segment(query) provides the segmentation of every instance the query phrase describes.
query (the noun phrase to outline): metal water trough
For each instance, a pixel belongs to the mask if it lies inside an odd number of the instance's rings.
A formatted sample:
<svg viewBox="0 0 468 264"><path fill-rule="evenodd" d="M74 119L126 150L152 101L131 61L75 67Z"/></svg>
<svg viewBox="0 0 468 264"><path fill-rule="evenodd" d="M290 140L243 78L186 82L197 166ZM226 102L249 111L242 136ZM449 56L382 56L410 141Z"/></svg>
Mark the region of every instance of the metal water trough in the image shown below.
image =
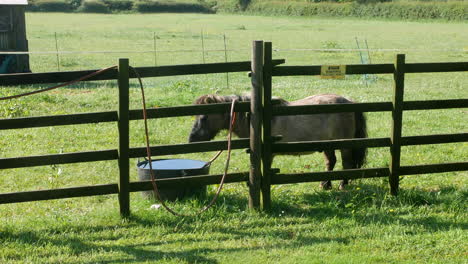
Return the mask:
<svg viewBox="0 0 468 264"><path fill-rule="evenodd" d="M176 178L181 177L209 174L210 165L206 162L197 160L183 159L161 159L157 160L153 160L152 163L153 171L156 179ZM159 192L162 199L172 201L190 197L206 195L206 186L200 187L190 187L168 188L158 188ZM149 161L145 161L137 163L138 176L140 181L151 180ZM149 199L154 197L153 191L146 191L142 193L144 197Z"/></svg>

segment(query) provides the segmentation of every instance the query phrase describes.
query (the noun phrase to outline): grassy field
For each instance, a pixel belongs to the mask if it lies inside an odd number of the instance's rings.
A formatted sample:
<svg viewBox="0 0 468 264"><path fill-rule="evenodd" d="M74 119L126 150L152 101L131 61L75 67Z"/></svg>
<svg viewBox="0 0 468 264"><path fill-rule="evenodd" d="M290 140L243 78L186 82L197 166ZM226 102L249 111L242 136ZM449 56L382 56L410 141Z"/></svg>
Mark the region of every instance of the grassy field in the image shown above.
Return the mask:
<svg viewBox="0 0 468 264"><path fill-rule="evenodd" d="M387 179L358 180L345 191L321 191L316 183L273 186L273 211L268 213L249 212L246 206L248 190L244 183L227 185L214 209L199 217L177 218L162 210L149 210L152 201L144 200L138 192L131 195L132 218L120 220L116 195L5 205L0 205L0 263L11 263L318 263L466 263L468 249L467 172L407 176L401 180L401 194L397 197L389 196ZM252 39L271 40L276 51L273 58L285 58L288 65L327 64L360 64L359 52L315 52L301 49L356 48L355 38L367 39L370 49L398 49L407 54L407 62L467 61L468 54L462 50L467 45L468 27L466 23L427 23L340 19L324 19L222 15L124 15L54 14L31 13L26 16L30 51L55 51L55 32L60 51L140 51L146 53L60 54L60 70L93 69L115 65L119 57L128 57L133 66L203 63L201 30L206 51L205 63L225 61L223 35L227 35L228 61L249 60ZM1 158L117 148L117 124L93 124L87 125L0 131L0 154ZM88 83L14 101L0 102L0 118L104 111L117 109L116 82ZM0 193L117 182L117 162L87 163L4 170L0 172ZM198 96L206 93L237 94L249 91L250 81L245 73L229 74L229 87L224 74L145 79L148 104L153 107L189 104ZM344 80L329 81L313 77L274 78L274 95L290 100L321 93L337 93L361 102L388 101L392 96L392 75L380 75L367 82L360 76L349 76ZM406 75L405 100L468 98L466 73ZM467 113L465 109L404 112L403 136L467 132ZM466 161L468 143L403 147L402 165ZM150 121L152 144L186 143L193 118L185 117ZM274 166L285 172L320 171L324 169L322 155L276 158ZM368 115L369 137L385 137L390 135L390 113L372 113ZM32 54L30 63L34 72L57 71L56 54ZM388 166L390 156L388 149L370 149L367 168ZM248 156L241 150L233 152L231 172L248 170ZM131 147L144 146L143 123L131 122ZM189 200L170 204L178 210L190 213L206 204L206 200ZM393 63L396 52L380 50L370 52L373 63ZM1 96L37 89L44 86L35 85L26 87L0 87ZM130 92L132 108L140 108L141 98L134 81ZM183 155L179 157L208 160L214 153ZM210 172L221 173L223 166L222 161L217 161ZM131 170L131 180L137 180L136 170ZM156 59L153 51L155 34L157 50ZM208 194L213 195L216 186L210 186Z"/></svg>

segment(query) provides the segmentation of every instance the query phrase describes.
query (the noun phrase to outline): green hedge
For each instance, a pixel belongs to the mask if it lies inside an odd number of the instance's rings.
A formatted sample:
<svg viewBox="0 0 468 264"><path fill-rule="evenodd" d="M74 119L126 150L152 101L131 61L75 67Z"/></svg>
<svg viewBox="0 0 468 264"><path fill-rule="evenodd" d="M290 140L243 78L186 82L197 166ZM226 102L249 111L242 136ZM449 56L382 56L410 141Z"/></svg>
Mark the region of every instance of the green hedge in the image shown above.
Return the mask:
<svg viewBox="0 0 468 264"><path fill-rule="evenodd" d="M125 11L132 10L133 5L134 3L134 1L130 0L103 0L103 1L111 11Z"/></svg>
<svg viewBox="0 0 468 264"><path fill-rule="evenodd" d="M165 13L169 12L174 13L213 13L213 10L207 6L199 3L191 3L169 2L164 2L142 1L138 1L133 4L133 9L141 13L161 13L165 12Z"/></svg>
<svg viewBox="0 0 468 264"><path fill-rule="evenodd" d="M468 20L468 1L436 2L385 2L389 0L305 0L301 1L271 0L198 0L198 2L184 3L180 2L140 0L87 0L80 5L77 11L84 12L106 13L111 12L127 12L131 10L142 13L172 12L177 13L212 13L219 11L235 13L244 12L266 15L322 16L355 17L371 18L412 19L410 20L425 19ZM81 0L30 0L27 11L55 12L69 12L76 9Z"/></svg>
<svg viewBox="0 0 468 264"><path fill-rule="evenodd" d="M43 12L68 12L72 11L72 8L69 2L57 0L41 0L39 1L35 1L34 3L29 10L31 10Z"/></svg>
<svg viewBox="0 0 468 264"><path fill-rule="evenodd" d="M255 0L248 6L247 11L251 13L259 13L269 15L283 15L306 16L323 16L369 17L404 19L435 19L458 20L468 20L468 2L450 2L446 3L434 2L396 2L368 4L346 3L315 3L299 2L263 1Z"/></svg>
<svg viewBox="0 0 468 264"><path fill-rule="evenodd" d="M95 0L87 0L82 3L82 4L78 9L79 12L92 13L110 13L110 9L109 8L104 2L100 2Z"/></svg>

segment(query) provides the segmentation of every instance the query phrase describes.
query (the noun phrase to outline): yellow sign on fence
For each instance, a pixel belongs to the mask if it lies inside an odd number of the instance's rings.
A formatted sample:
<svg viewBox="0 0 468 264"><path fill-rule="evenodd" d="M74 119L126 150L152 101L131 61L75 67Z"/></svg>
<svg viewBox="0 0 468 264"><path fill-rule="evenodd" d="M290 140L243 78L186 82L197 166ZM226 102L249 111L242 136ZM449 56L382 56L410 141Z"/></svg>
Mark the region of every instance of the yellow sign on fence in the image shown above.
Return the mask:
<svg viewBox="0 0 468 264"><path fill-rule="evenodd" d="M343 79L345 78L346 70L346 65L322 65L321 68L321 78L324 79Z"/></svg>

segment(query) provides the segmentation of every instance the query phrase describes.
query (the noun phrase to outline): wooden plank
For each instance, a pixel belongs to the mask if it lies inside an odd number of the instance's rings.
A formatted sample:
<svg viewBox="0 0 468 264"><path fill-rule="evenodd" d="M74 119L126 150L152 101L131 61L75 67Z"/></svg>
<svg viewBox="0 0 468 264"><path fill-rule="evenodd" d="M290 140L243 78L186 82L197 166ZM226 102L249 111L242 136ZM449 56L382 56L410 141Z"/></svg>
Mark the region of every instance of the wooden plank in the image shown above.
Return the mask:
<svg viewBox="0 0 468 264"><path fill-rule="evenodd" d="M112 122L117 121L117 111L109 111L107 112L83 113L79 114L57 115L52 116L48 116L26 117L22 118L0 119L0 130L15 129L29 128L46 127L54 126L71 125L84 124L106 122Z"/></svg>
<svg viewBox="0 0 468 264"><path fill-rule="evenodd" d="M118 78L119 91L118 120L118 140L119 144L118 151L119 181L118 180L119 197L120 213L122 217L128 217L130 214L130 203L129 196L130 184L129 147L129 71L129 59L119 59Z"/></svg>
<svg viewBox="0 0 468 264"><path fill-rule="evenodd" d="M59 164L67 164L83 162L90 162L110 160L116 160L118 157L117 150L103 150L99 151L92 151L84 152L68 153L60 154L44 155L23 157L7 158L0 158L0 169L22 168L29 167L50 165Z"/></svg>
<svg viewBox="0 0 468 264"><path fill-rule="evenodd" d="M310 105L286 106L274 106L272 109L272 113L274 116L283 115L298 115L315 114L330 113L353 112L369 112L392 111L392 103L388 102L375 102L373 103L364 103L342 104L332 104Z"/></svg>
<svg viewBox="0 0 468 264"><path fill-rule="evenodd" d="M350 179L372 178L379 177L385 177L389 175L389 168L367 168L365 169L354 169L334 171L315 172L305 173L283 174L278 174L272 175L271 184L277 185L278 184L287 184L307 182L313 182L333 180Z"/></svg>
<svg viewBox="0 0 468 264"><path fill-rule="evenodd" d="M205 175L191 176L172 178L160 179L156 179L156 181L158 188L190 187L196 187L217 184L219 184L223 175L224 174L218 174L214 175ZM225 179L225 183L246 182L249 180L249 172L241 172L237 173L231 173L227 174ZM146 181L130 182L130 192L153 190L152 182L150 180Z"/></svg>
<svg viewBox="0 0 468 264"><path fill-rule="evenodd" d="M78 79L82 77L98 71L99 69L94 70L76 71L53 72L41 73L34 73L12 74L0 74L0 82L3 86L39 84L50 83L62 83L67 82ZM117 80L117 69L112 69L103 73L90 78L85 81L108 80Z"/></svg>
<svg viewBox="0 0 468 264"><path fill-rule="evenodd" d="M4 193L0 194L0 204L25 202L58 199L79 197L92 196L114 194L118 193L118 188L117 184L105 184L103 185L85 186L45 190L33 191L18 192L10 193Z"/></svg>
<svg viewBox="0 0 468 264"><path fill-rule="evenodd" d="M321 75L321 65L315 65L313 66L282 66L274 67L272 72L273 76L300 76L307 75L305 76ZM386 74L393 73L394 69L394 65L390 64L380 64L364 65L359 64L355 65L346 65L346 74Z"/></svg>
<svg viewBox="0 0 468 264"><path fill-rule="evenodd" d="M0 204L25 202L56 199L91 196L101 195L116 194L118 193L118 184L103 184L105 185L84 186L45 190L8 193L0 194ZM156 181L159 187L164 188L190 186L201 186L215 184L219 184L222 174L217 174L215 175L205 175L185 177L164 179L157 179ZM249 176L249 172L241 172L237 173L231 173L226 176L225 183L244 182L248 181ZM152 186L151 181L141 181L139 182L130 182L130 189L131 192L151 190Z"/></svg>
<svg viewBox="0 0 468 264"><path fill-rule="evenodd" d="M252 70L251 78L252 84L251 98L250 135L250 164L249 187L249 208L257 210L260 209L260 196L262 172L261 173L262 147L262 100L263 78L263 41L253 41L252 62L251 66Z"/></svg>
<svg viewBox="0 0 468 264"><path fill-rule="evenodd" d="M274 143L272 146L272 151L275 153L291 153L310 152L328 150L348 148L363 147L373 148L376 147L387 147L391 145L390 138L361 138L357 139L341 139L335 140L313 141L294 142L280 143Z"/></svg>
<svg viewBox="0 0 468 264"><path fill-rule="evenodd" d="M442 72L451 72L468 71L468 62L442 62L440 63L416 63L406 64L406 73L419 73ZM393 73L395 69L393 64L374 64L364 65L357 64L353 65L346 65L346 75L361 74L389 74ZM321 65L314 65L312 66L281 66L273 68L273 76L287 76L320 75Z"/></svg>
<svg viewBox="0 0 468 264"><path fill-rule="evenodd" d="M190 105L183 106L167 107L163 107L153 108L147 109L148 119L158 118L162 118L184 116L188 116L205 114L209 114L224 113L229 112L231 107L231 103L220 103L218 104ZM250 112L250 102L240 102L236 103L235 110L237 112ZM143 118L142 109L136 110L130 110L130 120L138 120Z"/></svg>
<svg viewBox="0 0 468 264"><path fill-rule="evenodd" d="M401 170L401 175L427 174L432 173L452 172L457 171L467 171L468 169L468 162L457 162L453 163L446 163L436 164L422 165L406 166L402 166L400 172Z"/></svg>
<svg viewBox="0 0 468 264"><path fill-rule="evenodd" d="M166 145L152 146L151 149L152 156L157 156L170 155L192 153L196 153L213 151L226 150L227 148L227 143L226 139L221 141L197 142L182 144ZM135 148L130 148L129 156L130 158L147 157L146 147L139 147ZM231 149L240 149L249 148L249 139L236 139L231 141Z"/></svg>
<svg viewBox="0 0 468 264"><path fill-rule="evenodd" d="M446 72L451 72L468 71L468 62L439 62L435 63L410 63L405 65L405 72L408 73L423 73Z"/></svg>
<svg viewBox="0 0 468 264"><path fill-rule="evenodd" d="M44 116L6 119L0 119L0 130L13 129L54 126L82 124L106 122L114 122L118 120L117 110L105 112L85 113L64 115ZM220 104L196 105L183 106L167 107L148 109L148 118L161 118L205 114L222 113L230 110L230 103L222 103ZM250 102L241 102L236 104L235 111L238 112L250 112ZM129 116L130 120L138 120L142 119L142 109L130 110Z"/></svg>
<svg viewBox="0 0 468 264"><path fill-rule="evenodd" d="M462 108L467 108L468 106L468 99L451 99L447 100L436 100L414 101L407 101L403 103L403 110L422 110L439 109Z"/></svg>
<svg viewBox="0 0 468 264"><path fill-rule="evenodd" d="M155 77L172 76L183 75L206 74L216 73L235 72L246 72L251 70L250 66L252 62L248 61L241 62L236 62L214 63L199 64L181 65L170 66L148 67L139 67L135 69L140 73L141 77ZM275 63L278 64L284 63L284 60L276 60ZM136 78L132 73L129 77Z"/></svg>
<svg viewBox="0 0 468 264"><path fill-rule="evenodd" d="M27 167L41 166L57 164L64 164L84 162L90 162L112 160L118 160L118 152L115 148L114 150L106 150L82 152L45 155L21 157L9 158L0 158L0 169L20 168ZM227 149L227 141L223 140L221 141L199 142L183 144L165 145L153 146L151 149L153 156L171 155L175 154L196 153L223 150ZM146 157L146 147L129 148L129 158ZM232 149L244 149L249 148L249 139L234 139L232 142Z"/></svg>
<svg viewBox="0 0 468 264"><path fill-rule="evenodd" d="M392 116L392 123L391 146L390 175L389 177L390 189L392 195L397 195L399 186L401 147L403 105L404 95L405 65L405 54L397 54L395 63L394 82L393 107Z"/></svg>
<svg viewBox="0 0 468 264"><path fill-rule="evenodd" d="M263 153L262 151L263 176L261 184L262 194L262 210L271 210L271 182L272 144L273 142L271 133L272 111L272 71L273 67L272 60L272 42L265 42L264 47L263 83Z"/></svg>
<svg viewBox="0 0 468 264"><path fill-rule="evenodd" d="M468 141L468 133L459 133L457 134L444 134L432 135L414 136L410 136L402 137L401 144L403 146L417 145L436 144L454 143L459 142L464 142Z"/></svg>
<svg viewBox="0 0 468 264"><path fill-rule="evenodd" d="M182 75L203 74L250 71L250 61L244 61L240 62L217 63L199 64L177 65L168 66L148 67L137 67L135 68L142 77L157 77ZM10 74L6 74L0 75L0 82L2 86L38 84L49 83L60 83L75 80L99 70L98 68L94 70L73 71L38 73ZM87 81L110 80L117 80L118 69L113 69L88 79ZM284 63L284 60L275 60L276 64ZM130 78L136 78L135 73L130 73Z"/></svg>
<svg viewBox="0 0 468 264"><path fill-rule="evenodd" d="M137 71L144 77L156 77L199 74L204 74L230 72L241 72L250 70L250 62L246 61L242 62L215 63L209 64L197 64L166 66L152 67L136 67ZM93 70L39 73L9 74L0 75L0 82L3 86L14 85L43 84L41 83L58 83L71 81L92 73L98 71L98 69ZM419 63L407 64L408 69L408 73L447 72L467 71L467 62L456 62L452 63ZM320 75L320 64L313 66L279 66L273 68L273 76L289 76L312 75ZM379 64L363 65L357 64L355 65L347 65L347 74L389 74L394 72L394 64ZM87 81L108 80L117 80L117 70L113 69L88 79ZM274 60L272 64L277 65L285 62L284 60ZM136 76L132 73L129 78L136 78Z"/></svg>

